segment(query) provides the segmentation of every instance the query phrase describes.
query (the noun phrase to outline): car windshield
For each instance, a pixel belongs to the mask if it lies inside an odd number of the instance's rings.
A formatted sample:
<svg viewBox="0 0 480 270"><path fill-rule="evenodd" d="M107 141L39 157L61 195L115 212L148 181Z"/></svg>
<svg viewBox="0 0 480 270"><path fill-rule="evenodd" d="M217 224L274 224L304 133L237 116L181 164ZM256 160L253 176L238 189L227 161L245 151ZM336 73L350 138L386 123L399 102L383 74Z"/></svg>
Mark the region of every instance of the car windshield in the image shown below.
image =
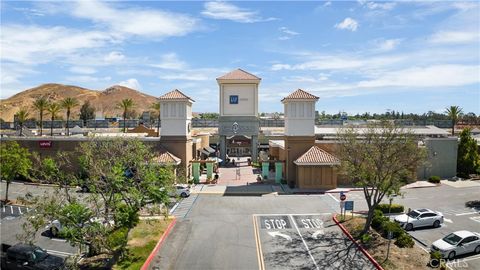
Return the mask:
<svg viewBox="0 0 480 270"><path fill-rule="evenodd" d="M43 250L39 248L38 248L36 249L35 249L33 254L34 256L34 260L37 261L41 261L45 259L48 255L48 253L47 253Z"/></svg>
<svg viewBox="0 0 480 270"><path fill-rule="evenodd" d="M457 235L453 233L450 234L443 238L444 241L452 245L456 245L463 239Z"/></svg>
<svg viewBox="0 0 480 270"><path fill-rule="evenodd" d="M416 218L421 214L415 211L410 211L408 214L409 217Z"/></svg>

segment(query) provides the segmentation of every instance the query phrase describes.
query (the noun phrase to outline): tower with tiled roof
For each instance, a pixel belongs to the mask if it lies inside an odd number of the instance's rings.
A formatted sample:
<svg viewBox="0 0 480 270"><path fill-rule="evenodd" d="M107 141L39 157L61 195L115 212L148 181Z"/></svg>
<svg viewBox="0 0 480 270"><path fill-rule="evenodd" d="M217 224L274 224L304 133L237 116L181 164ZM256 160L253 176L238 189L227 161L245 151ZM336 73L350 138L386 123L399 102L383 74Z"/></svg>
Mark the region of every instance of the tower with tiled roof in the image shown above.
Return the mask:
<svg viewBox="0 0 480 270"><path fill-rule="evenodd" d="M242 69L237 69L217 78L217 82L219 86L219 119L220 153L221 159L225 160L227 153L227 138L238 135L242 135L250 138L251 147L250 154L253 161L257 161L258 147L258 135L259 131L258 108L258 97L260 78Z"/></svg>
<svg viewBox="0 0 480 270"><path fill-rule="evenodd" d="M314 136L315 130L315 104L318 100L320 98L301 89L298 89L281 100L284 105L285 123L285 136Z"/></svg>
<svg viewBox="0 0 480 270"><path fill-rule="evenodd" d="M178 166L182 169L180 172L189 178L191 172L189 161L193 160L192 153L193 144L191 134L192 105L194 100L177 89L175 89L157 98L159 99L161 112L160 115L161 124L160 135L160 147L165 149L174 156L179 158L181 162ZM178 159L174 162L178 164Z"/></svg>
<svg viewBox="0 0 480 270"><path fill-rule="evenodd" d="M285 148L286 152L285 156L286 168L286 178L290 185L298 186L297 167L294 163L298 158L306 153L315 143L315 104L320 98L301 89L298 89L281 100L284 105L285 128L284 133Z"/></svg>

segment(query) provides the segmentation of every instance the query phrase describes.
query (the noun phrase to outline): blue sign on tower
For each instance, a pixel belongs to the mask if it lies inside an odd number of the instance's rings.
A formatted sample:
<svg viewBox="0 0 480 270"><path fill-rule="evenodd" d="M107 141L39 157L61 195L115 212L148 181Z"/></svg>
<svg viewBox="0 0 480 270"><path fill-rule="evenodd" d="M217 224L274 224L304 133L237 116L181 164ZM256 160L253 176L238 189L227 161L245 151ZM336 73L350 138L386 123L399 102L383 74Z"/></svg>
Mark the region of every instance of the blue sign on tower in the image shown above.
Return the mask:
<svg viewBox="0 0 480 270"><path fill-rule="evenodd" d="M230 104L238 104L239 99L238 95L230 95L229 98Z"/></svg>

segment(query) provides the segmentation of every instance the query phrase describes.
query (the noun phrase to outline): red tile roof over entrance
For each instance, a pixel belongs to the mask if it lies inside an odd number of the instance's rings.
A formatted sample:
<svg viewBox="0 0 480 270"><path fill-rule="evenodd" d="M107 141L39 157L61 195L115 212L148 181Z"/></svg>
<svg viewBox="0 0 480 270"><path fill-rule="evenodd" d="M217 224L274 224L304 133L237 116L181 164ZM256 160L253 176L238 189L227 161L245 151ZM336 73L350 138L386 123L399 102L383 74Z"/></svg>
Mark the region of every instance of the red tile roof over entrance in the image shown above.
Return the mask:
<svg viewBox="0 0 480 270"><path fill-rule="evenodd" d="M175 89L159 97L159 100L189 100L193 101L193 99L192 99L181 92L180 90L176 89Z"/></svg>
<svg viewBox="0 0 480 270"><path fill-rule="evenodd" d="M294 161L295 164L300 165L338 165L340 164L340 160L336 157L330 154L324 150L317 146L312 146L309 150L299 157L298 159Z"/></svg>
<svg viewBox="0 0 480 270"><path fill-rule="evenodd" d="M282 102L286 100L303 100L308 99L317 100L320 98L307 92L301 89L299 89L294 92L290 94L286 97L281 100Z"/></svg>
<svg viewBox="0 0 480 270"><path fill-rule="evenodd" d="M262 79L250 73L239 68L239 69L234 70L222 76L217 78L217 80L260 80Z"/></svg>
<svg viewBox="0 0 480 270"><path fill-rule="evenodd" d="M177 165L181 163L181 159L172 154L165 149L162 148L157 156L154 157L154 161L160 164L175 164Z"/></svg>

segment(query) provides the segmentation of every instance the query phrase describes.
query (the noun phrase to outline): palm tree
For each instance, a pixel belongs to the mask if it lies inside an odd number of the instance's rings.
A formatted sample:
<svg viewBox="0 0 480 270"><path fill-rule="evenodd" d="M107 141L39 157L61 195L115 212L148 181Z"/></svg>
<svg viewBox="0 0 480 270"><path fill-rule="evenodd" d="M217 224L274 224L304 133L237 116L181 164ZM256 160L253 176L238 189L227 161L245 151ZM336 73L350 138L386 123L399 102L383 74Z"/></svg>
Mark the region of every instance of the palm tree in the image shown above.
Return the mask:
<svg viewBox="0 0 480 270"><path fill-rule="evenodd" d="M17 113L16 115L17 121L20 127L20 131L19 135L22 136L23 134L23 128L24 122L26 122L29 115L28 111L24 108L21 108Z"/></svg>
<svg viewBox="0 0 480 270"><path fill-rule="evenodd" d="M71 112L71 109L79 105L79 103L77 99L69 97L67 97L61 101L61 106L65 109L66 109L67 119L66 128L67 132L66 133L68 137L69 135L69 120Z"/></svg>
<svg viewBox="0 0 480 270"><path fill-rule="evenodd" d="M153 103L151 106L151 109L155 110L158 114L157 125L157 135L159 138L160 134L159 136L160 126L160 104L158 101L157 103Z"/></svg>
<svg viewBox="0 0 480 270"><path fill-rule="evenodd" d="M61 109L61 106L59 104L55 103L52 103L48 106L47 111L50 113L51 117L51 136L53 136L53 126L55 118Z"/></svg>
<svg viewBox="0 0 480 270"><path fill-rule="evenodd" d="M118 102L117 107L123 110L123 131L125 134L126 130L126 120L127 114L130 109L134 107L134 103L132 99L124 99L119 103Z"/></svg>
<svg viewBox="0 0 480 270"><path fill-rule="evenodd" d="M39 111L40 119L40 136L44 135L43 134L43 116L44 112L47 108L49 105L49 104L48 100L44 97L39 97L41 98L36 99L33 104L35 108L35 109Z"/></svg>
<svg viewBox="0 0 480 270"><path fill-rule="evenodd" d="M461 108L458 106L451 106L448 108L446 108L445 113L451 118L452 122L452 137L454 134L455 128L455 124L456 124L459 117L462 113L462 108Z"/></svg>

